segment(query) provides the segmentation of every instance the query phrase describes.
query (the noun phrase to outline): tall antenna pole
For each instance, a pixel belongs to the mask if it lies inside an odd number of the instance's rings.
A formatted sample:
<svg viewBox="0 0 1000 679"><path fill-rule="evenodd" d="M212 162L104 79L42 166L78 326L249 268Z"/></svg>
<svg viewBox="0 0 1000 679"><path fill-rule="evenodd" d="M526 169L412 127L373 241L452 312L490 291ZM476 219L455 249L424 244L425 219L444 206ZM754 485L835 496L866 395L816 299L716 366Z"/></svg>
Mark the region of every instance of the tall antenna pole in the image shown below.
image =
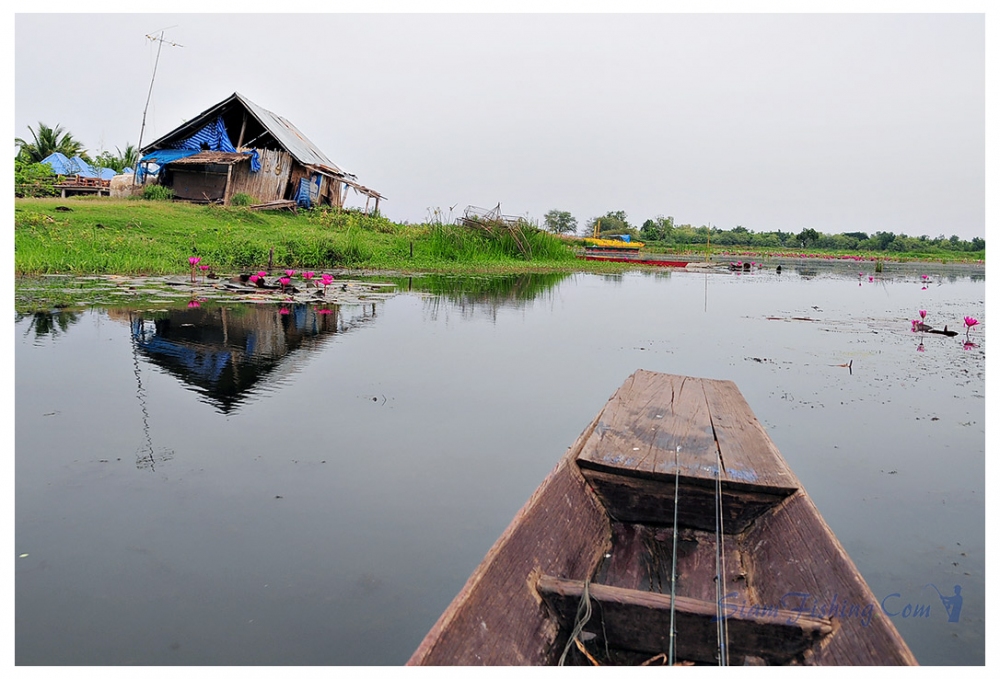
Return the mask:
<svg viewBox="0 0 1000 679"><path fill-rule="evenodd" d="M137 158L134 170L134 184L138 183L138 170L141 157L142 142L146 120L146 117L151 96L160 54L164 40L163 38L165 29L162 29L158 37L154 37L150 35L146 35L147 39L158 42L158 46L152 75L146 102L143 113L142 122L137 149ZM170 45L177 47L184 47L171 41Z"/></svg>

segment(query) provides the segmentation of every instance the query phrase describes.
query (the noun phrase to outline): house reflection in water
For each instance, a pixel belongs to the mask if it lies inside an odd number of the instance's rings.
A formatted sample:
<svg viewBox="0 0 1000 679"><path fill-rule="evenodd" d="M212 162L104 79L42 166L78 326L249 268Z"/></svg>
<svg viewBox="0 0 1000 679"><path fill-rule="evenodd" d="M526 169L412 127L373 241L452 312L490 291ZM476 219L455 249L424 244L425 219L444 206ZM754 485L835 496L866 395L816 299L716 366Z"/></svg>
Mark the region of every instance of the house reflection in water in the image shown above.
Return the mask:
<svg viewBox="0 0 1000 679"><path fill-rule="evenodd" d="M249 397L274 389L280 382L296 372L312 351L319 348L333 335L348 331L375 319L375 304L356 306L291 304L280 308L270 305L249 305L233 307L198 307L159 312L110 312L111 316L129 320L133 340L139 355L174 376L223 413L230 413Z"/></svg>

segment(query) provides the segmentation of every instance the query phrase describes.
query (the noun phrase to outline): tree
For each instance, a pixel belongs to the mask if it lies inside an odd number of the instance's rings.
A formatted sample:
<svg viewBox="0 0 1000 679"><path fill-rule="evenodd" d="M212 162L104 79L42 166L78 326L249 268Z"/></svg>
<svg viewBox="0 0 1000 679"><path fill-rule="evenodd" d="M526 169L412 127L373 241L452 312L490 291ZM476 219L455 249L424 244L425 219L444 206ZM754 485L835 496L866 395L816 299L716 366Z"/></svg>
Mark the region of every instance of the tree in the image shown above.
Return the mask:
<svg viewBox="0 0 1000 679"><path fill-rule="evenodd" d="M818 240L820 236L816 230L811 228L806 228L801 231L796 238L804 247Z"/></svg>
<svg viewBox="0 0 1000 679"><path fill-rule="evenodd" d="M133 169L138 161L138 150L133 144L127 144L124 151L117 147L116 148L117 155L106 150L101 152L94 160L93 165L98 168L109 168L120 174L127 169Z"/></svg>
<svg viewBox="0 0 1000 679"><path fill-rule="evenodd" d="M626 212L620 211L610 211L605 215L601 217L595 217L588 221L587 226L588 235L593 233L595 225L599 224L599 233L602 235L611 235L628 234L632 236L638 237L638 231L628 223Z"/></svg>
<svg viewBox="0 0 1000 679"><path fill-rule="evenodd" d="M674 222L673 217L665 217L659 216L655 219L647 219L643 224L640 230L641 237L646 240L653 241L664 241L668 242L672 241L674 226Z"/></svg>
<svg viewBox="0 0 1000 679"><path fill-rule="evenodd" d="M544 215L544 221L546 229L556 234L576 232L577 227L577 220L569 212L552 209Z"/></svg>
<svg viewBox="0 0 1000 679"><path fill-rule="evenodd" d="M884 232L878 231L871 240L875 240L877 250L882 251L887 250L890 244L895 240L896 236L893 232Z"/></svg>
<svg viewBox="0 0 1000 679"><path fill-rule="evenodd" d="M39 122L37 134L29 125L28 128L34 140L30 141L15 137L15 143L18 148L18 155L27 162L40 162L56 151L70 158L78 155L89 163L87 153L82 143L73 138L72 134L63 130L61 126L57 125L53 128Z"/></svg>

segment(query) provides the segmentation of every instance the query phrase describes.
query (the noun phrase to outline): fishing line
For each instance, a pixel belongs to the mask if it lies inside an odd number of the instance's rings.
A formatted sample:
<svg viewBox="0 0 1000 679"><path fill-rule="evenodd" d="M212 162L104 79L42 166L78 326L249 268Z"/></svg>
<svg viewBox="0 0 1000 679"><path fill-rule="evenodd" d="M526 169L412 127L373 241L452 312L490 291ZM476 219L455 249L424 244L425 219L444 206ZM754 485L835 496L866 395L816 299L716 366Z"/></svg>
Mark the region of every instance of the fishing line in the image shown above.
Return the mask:
<svg viewBox="0 0 1000 679"><path fill-rule="evenodd" d="M726 595L725 580L724 536L722 510L721 471L721 452L717 448L716 483L716 578L717 600L717 628L720 665L728 665L728 625L722 610L722 603Z"/></svg>
<svg viewBox="0 0 1000 679"><path fill-rule="evenodd" d="M678 528L678 508L679 486L679 455L680 445L675 447L675 482L673 526L671 580L670 629L668 660L668 665L673 666L675 662L675 638L676 634L675 625L676 579Z"/></svg>

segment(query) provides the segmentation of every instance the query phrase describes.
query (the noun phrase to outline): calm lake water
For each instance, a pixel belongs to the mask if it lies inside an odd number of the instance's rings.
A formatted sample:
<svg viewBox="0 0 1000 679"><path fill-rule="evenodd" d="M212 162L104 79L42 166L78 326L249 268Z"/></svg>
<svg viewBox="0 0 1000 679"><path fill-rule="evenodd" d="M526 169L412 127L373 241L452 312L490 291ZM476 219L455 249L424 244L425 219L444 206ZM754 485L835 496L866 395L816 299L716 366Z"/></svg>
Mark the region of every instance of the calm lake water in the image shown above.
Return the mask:
<svg viewBox="0 0 1000 679"><path fill-rule="evenodd" d="M326 308L296 306L283 316L275 305L205 304L195 309L107 308L15 318L16 663L28 665L391 665L404 663L524 502L622 382L637 368L734 381L922 664L985 663L985 270L898 267L869 282L870 265L807 265L748 273L661 271L607 277L587 274L483 278L396 278L398 294L374 303ZM955 338L910 331L919 309L928 310L927 323L961 331ZM963 598L959 621L950 623L937 591L949 595L958 584ZM979 318L966 347L963 316Z"/></svg>

